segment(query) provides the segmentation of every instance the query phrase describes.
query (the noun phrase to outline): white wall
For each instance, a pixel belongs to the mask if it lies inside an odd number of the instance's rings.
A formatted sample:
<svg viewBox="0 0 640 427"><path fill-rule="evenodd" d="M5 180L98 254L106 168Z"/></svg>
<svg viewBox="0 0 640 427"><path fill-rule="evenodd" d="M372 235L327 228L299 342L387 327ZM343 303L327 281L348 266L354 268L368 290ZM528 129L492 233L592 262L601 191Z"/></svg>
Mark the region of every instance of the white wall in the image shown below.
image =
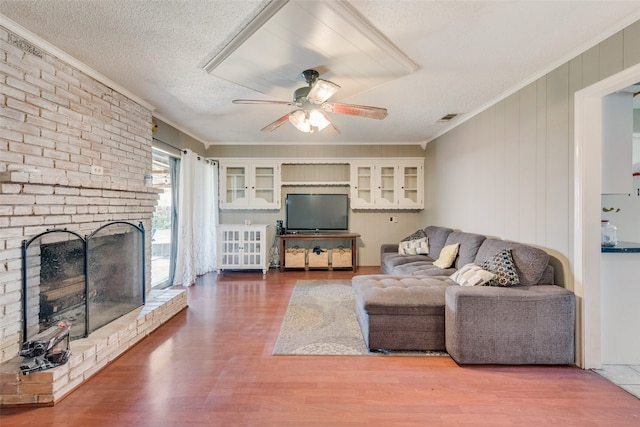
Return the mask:
<svg viewBox="0 0 640 427"><path fill-rule="evenodd" d="M568 120L569 112L568 85L569 67L565 65L427 145L425 170L427 175L426 222L527 243L544 248L556 258L567 271L569 254L572 182L569 137L571 131ZM558 271L557 281L570 285L566 272Z"/></svg>
<svg viewBox="0 0 640 427"><path fill-rule="evenodd" d="M544 248L555 260L557 282L576 292L578 308L577 323L577 364L583 367L585 352L585 332L583 325L584 289L576 287L574 267L583 261L574 258L574 226L580 234L599 232L599 222L584 224L575 220L574 195L581 191L582 182L574 182L574 158L583 158L585 153L578 153L574 144L574 95L578 91L640 63L640 21L630 26L549 73L506 99L494 105L456 129L429 143L426 149L425 178L427 193L423 222L448 226L528 243ZM588 284L599 288L599 273ZM600 218L596 207L587 217ZM599 245L588 250L599 254ZM592 171L599 177L599 163ZM592 333L600 334L596 327Z"/></svg>

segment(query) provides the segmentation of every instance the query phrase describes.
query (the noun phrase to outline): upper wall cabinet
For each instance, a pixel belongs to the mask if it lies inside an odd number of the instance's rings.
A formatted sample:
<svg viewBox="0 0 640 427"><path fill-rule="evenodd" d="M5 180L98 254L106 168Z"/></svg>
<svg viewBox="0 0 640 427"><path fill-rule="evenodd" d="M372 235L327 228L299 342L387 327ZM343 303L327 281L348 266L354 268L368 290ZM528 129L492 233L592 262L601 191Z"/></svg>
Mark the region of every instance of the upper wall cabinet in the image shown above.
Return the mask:
<svg viewBox="0 0 640 427"><path fill-rule="evenodd" d="M633 97L631 93L621 92L604 96L602 102L602 181L602 194L631 194L633 182L632 173L632 150L633 128Z"/></svg>
<svg viewBox="0 0 640 427"><path fill-rule="evenodd" d="M249 161L228 161L220 160L220 209L280 209L281 203L280 180L280 164L275 162Z"/></svg>
<svg viewBox="0 0 640 427"><path fill-rule="evenodd" d="M386 161L355 161L351 163L351 209L422 209L424 205L423 200L423 159L407 160L392 160Z"/></svg>

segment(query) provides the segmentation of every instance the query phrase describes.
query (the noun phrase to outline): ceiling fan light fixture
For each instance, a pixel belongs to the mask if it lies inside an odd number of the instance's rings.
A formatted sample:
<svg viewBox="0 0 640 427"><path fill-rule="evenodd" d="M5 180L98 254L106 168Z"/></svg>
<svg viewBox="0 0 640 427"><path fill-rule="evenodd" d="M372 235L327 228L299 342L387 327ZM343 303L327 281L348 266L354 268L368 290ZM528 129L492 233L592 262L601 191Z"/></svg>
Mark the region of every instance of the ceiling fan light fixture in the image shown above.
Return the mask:
<svg viewBox="0 0 640 427"><path fill-rule="evenodd" d="M289 114L289 120L292 125L302 132L306 133L310 133L312 132L310 123L304 111L300 109L294 111Z"/></svg>
<svg viewBox="0 0 640 427"><path fill-rule="evenodd" d="M308 120L311 126L319 131L323 130L327 126L331 123L326 116L322 111L318 110L311 110L308 114L309 117Z"/></svg>
<svg viewBox="0 0 640 427"><path fill-rule="evenodd" d="M292 112L289 116L289 120L292 125L302 132L307 133L313 133L317 131L321 131L331 123L324 113L322 111L314 109L310 110L305 110L299 109Z"/></svg>
<svg viewBox="0 0 640 427"><path fill-rule="evenodd" d="M330 81L321 79L317 79L311 88L307 96L307 98L316 103L320 103L324 102L337 92L340 88L340 86Z"/></svg>

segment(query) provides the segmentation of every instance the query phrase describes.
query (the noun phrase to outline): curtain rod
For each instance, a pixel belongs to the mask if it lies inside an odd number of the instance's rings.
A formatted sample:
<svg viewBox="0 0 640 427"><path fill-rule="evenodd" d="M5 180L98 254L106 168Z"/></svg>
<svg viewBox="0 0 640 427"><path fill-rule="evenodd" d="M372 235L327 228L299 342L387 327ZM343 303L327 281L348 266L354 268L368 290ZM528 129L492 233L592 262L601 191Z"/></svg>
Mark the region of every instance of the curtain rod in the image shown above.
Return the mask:
<svg viewBox="0 0 640 427"><path fill-rule="evenodd" d="M173 145L159 139L155 137L152 137L153 140L160 143L172 148L181 153L187 154L187 150L176 147ZM204 159L208 164L209 163L216 164L215 160ZM203 158L199 155L197 157L198 160L202 160Z"/></svg>

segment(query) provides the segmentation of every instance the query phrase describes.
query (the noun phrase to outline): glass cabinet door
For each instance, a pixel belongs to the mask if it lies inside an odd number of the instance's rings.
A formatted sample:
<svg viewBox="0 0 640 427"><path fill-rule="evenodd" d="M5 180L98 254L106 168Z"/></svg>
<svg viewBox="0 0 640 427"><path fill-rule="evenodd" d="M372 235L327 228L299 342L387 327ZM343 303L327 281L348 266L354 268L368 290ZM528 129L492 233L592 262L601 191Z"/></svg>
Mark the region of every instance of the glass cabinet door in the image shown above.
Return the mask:
<svg viewBox="0 0 640 427"><path fill-rule="evenodd" d="M239 165L231 165L223 167L224 193L220 195L223 198L222 203L223 206L236 207L244 206L248 204L249 196L248 191L248 184L247 167Z"/></svg>
<svg viewBox="0 0 640 427"><path fill-rule="evenodd" d="M418 199L417 194L418 189L417 187L418 171L418 167L402 167L403 172L402 174L403 183L401 188L402 198L413 203L417 203Z"/></svg>
<svg viewBox="0 0 640 427"><path fill-rule="evenodd" d="M363 165L353 164L351 171L352 175L351 202L351 206L355 208L369 207L373 205L373 201L374 194L373 190L374 184L373 167L369 165Z"/></svg>
<svg viewBox="0 0 640 427"><path fill-rule="evenodd" d="M221 161L220 174L220 208L225 209L280 209L280 192L279 163L271 162L245 162L233 161L225 162Z"/></svg>
<svg viewBox="0 0 640 427"><path fill-rule="evenodd" d="M222 233L222 240L221 244L222 254L222 264L229 266L236 266L241 264L241 247L240 232L236 230L224 230Z"/></svg>
<svg viewBox="0 0 640 427"><path fill-rule="evenodd" d="M380 166L378 169L377 184L376 203L379 207L392 206L397 206L396 191L396 174L397 166Z"/></svg>
<svg viewBox="0 0 640 427"><path fill-rule="evenodd" d="M243 264L246 266L261 266L261 238L262 238L260 230L243 230Z"/></svg>
<svg viewBox="0 0 640 427"><path fill-rule="evenodd" d="M254 184L252 185L253 201L255 205L272 205L275 203L276 183L276 168L273 166L256 166L254 169Z"/></svg>
<svg viewBox="0 0 640 427"><path fill-rule="evenodd" d="M399 174L400 182L398 206L405 208L423 208L423 198L422 189L423 177L422 168L420 165L412 164L401 164L399 168Z"/></svg>

